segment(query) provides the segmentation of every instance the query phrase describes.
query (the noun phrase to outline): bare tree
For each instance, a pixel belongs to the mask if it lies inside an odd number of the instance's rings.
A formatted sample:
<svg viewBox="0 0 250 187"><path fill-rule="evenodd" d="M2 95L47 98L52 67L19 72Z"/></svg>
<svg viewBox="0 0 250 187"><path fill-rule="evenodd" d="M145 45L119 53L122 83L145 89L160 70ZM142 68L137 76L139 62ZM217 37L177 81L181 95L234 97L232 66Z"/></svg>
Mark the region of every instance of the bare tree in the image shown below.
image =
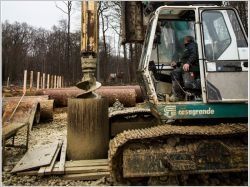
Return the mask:
<svg viewBox="0 0 250 187"><path fill-rule="evenodd" d="M56 7L61 10L61 11L67 15L67 66L69 70L70 68L70 25L71 21L72 7L72 1L62 1L62 2L64 5L64 7L59 6L55 1L55 3ZM68 75L67 78L68 82L70 79L70 74L66 74Z"/></svg>
<svg viewBox="0 0 250 187"><path fill-rule="evenodd" d="M18 81L23 79L23 70L26 69L29 71L41 72L48 73L56 75L62 75L65 77L69 72L67 66L67 24L66 20L60 20L58 25L52 27L52 31L49 31L42 28L35 28L24 23L19 23L17 22L13 24L8 23L7 21L2 24L2 49L3 53L2 57L3 73L3 82L10 78L11 83L22 83ZM70 59L70 64L72 64L72 72L73 76L69 80L74 82L80 79L81 75L81 72L76 70L80 69L80 31L75 31L77 32L70 33L71 40L70 41L72 57Z"/></svg>

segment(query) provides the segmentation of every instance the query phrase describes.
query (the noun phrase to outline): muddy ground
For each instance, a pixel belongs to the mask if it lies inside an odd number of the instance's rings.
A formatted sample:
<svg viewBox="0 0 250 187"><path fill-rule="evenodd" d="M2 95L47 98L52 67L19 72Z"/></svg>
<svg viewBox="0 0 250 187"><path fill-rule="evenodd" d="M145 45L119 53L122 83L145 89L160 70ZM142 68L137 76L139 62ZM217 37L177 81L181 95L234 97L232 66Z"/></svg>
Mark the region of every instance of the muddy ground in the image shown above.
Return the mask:
<svg viewBox="0 0 250 187"><path fill-rule="evenodd" d="M17 163L23 156L25 153L24 149L6 147L6 166L4 166L2 176L3 185L8 186L68 186L82 186L89 185L93 186L98 185L110 185L109 179L103 178L99 180L93 181L78 181L66 180L59 176L47 176L43 177L37 176L19 176L9 173ZM41 123L33 127L33 128L30 134L29 147L30 148L41 145L46 145L46 144L55 142L58 139L62 139L66 136L66 132L67 116L66 109L56 109L53 122L45 123ZM25 127L23 130L20 130L15 139L15 145L20 145L25 143L26 133ZM12 143L10 141L6 143Z"/></svg>
<svg viewBox="0 0 250 187"><path fill-rule="evenodd" d="M43 177L37 176L19 176L9 173L12 169L25 153L24 149L14 148L6 148L6 165L3 169L2 177L3 185L8 186L84 186L89 185L93 186L100 185L112 185L112 184L109 178L103 178L99 180L93 181L80 181L66 180L59 176L47 176ZM58 139L63 139L66 135L67 113L67 109L65 108L63 109L56 109L54 114L54 118L53 122L45 123L41 123L33 127L30 136L29 147L31 148L35 146L43 145L54 142ZM179 177L180 182L179 185L195 185L193 186L211 185L215 186L220 185L227 185L225 186L234 185L247 185L247 171L242 173L220 174L203 175L201 176L193 175L183 181L182 183ZM15 139L15 144L25 144L26 133L25 129L18 133ZM162 177L161 179L151 180L149 183L152 185L166 185L167 182ZM177 185L174 181L171 185ZM145 185L144 181L141 185Z"/></svg>

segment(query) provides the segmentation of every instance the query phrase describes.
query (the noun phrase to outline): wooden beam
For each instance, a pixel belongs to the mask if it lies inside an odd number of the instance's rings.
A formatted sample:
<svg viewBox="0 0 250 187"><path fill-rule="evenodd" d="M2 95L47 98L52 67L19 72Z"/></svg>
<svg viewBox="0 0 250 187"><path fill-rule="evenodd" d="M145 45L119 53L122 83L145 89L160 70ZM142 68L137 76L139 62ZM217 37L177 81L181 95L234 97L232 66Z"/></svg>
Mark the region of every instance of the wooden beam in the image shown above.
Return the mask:
<svg viewBox="0 0 250 187"><path fill-rule="evenodd" d="M45 73L43 73L42 80L42 89L45 89L45 75L46 77Z"/></svg>
<svg viewBox="0 0 250 187"><path fill-rule="evenodd" d="M47 74L47 89L51 88L50 87L50 74Z"/></svg>
<svg viewBox="0 0 250 187"><path fill-rule="evenodd" d="M65 170L65 174L75 174L90 173L108 172L109 172L109 166L91 166L89 167L66 167Z"/></svg>
<svg viewBox="0 0 250 187"><path fill-rule="evenodd" d="M24 70L24 80L23 89L23 93L27 92L26 91L27 79L27 70Z"/></svg>
<svg viewBox="0 0 250 187"><path fill-rule="evenodd" d="M30 92L32 90L33 84L33 71L30 71Z"/></svg>
<svg viewBox="0 0 250 187"><path fill-rule="evenodd" d="M40 77L40 72L37 72L37 91L39 89Z"/></svg>
<svg viewBox="0 0 250 187"><path fill-rule="evenodd" d="M63 173L62 174L66 171L65 170L66 155L67 143L67 138L65 137L62 147L61 152L59 166L59 174Z"/></svg>
<svg viewBox="0 0 250 187"><path fill-rule="evenodd" d="M108 160L106 159L97 159L95 160L82 160L68 161L65 163L65 167L77 167L92 166L107 166L108 164Z"/></svg>
<svg viewBox="0 0 250 187"><path fill-rule="evenodd" d="M20 176L29 176L38 175L38 170L31 170L31 171L17 172L17 175Z"/></svg>
<svg viewBox="0 0 250 187"><path fill-rule="evenodd" d="M49 166L46 167L44 172L45 174L46 175L51 174L52 171L54 167L55 163L56 160L61 149L62 145L62 141L60 141L58 145L58 148L52 160L52 161Z"/></svg>
<svg viewBox="0 0 250 187"><path fill-rule="evenodd" d="M39 175L37 176L44 176L45 171L46 167L40 167L40 169L39 169L37 174Z"/></svg>
<svg viewBox="0 0 250 187"><path fill-rule="evenodd" d="M64 172L66 174L72 174L89 173L106 172L109 172L109 166L82 166L80 167L65 167ZM60 170L58 166L56 165L55 165L51 174L63 174L59 172L61 171Z"/></svg>
<svg viewBox="0 0 250 187"><path fill-rule="evenodd" d="M108 172L99 172L97 173L91 173L75 174L69 174L64 176L63 179L70 180L95 180L99 179L103 177L107 177L111 174Z"/></svg>

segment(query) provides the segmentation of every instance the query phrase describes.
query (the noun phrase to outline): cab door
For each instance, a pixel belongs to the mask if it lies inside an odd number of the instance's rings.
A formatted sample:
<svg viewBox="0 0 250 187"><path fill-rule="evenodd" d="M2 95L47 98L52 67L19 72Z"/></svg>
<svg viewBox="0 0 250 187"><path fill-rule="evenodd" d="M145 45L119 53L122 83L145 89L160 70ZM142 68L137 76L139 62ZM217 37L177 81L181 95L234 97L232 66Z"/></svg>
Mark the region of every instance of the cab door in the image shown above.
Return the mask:
<svg viewBox="0 0 250 187"><path fill-rule="evenodd" d="M215 102L246 102L248 97L248 48L247 39L238 15L234 9L202 8L200 10L201 28L203 47L205 74L206 95L208 103Z"/></svg>

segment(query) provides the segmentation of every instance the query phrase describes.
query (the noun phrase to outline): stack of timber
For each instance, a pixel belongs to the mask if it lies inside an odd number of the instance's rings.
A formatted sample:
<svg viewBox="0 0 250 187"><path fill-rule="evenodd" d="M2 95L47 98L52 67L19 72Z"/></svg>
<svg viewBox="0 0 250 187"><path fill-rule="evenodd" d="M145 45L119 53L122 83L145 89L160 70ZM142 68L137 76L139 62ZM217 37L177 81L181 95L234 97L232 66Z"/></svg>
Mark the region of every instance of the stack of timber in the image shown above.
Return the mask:
<svg viewBox="0 0 250 187"><path fill-rule="evenodd" d="M87 160L66 161L66 157L67 141L65 137L64 141L59 140L58 142L48 145L31 150L28 151L24 156L17 164L11 172L17 174L18 176L33 175L41 176L54 175L58 175L63 176L64 179L73 180L95 180L99 179L103 177L107 177L111 174L109 172L108 161L107 159Z"/></svg>
<svg viewBox="0 0 250 187"><path fill-rule="evenodd" d="M107 97L109 104L109 106L112 106L116 100L117 98L124 106L128 107L132 107L136 105L136 103L142 102L143 100L141 89L138 85L133 86L133 85L129 86L103 86L97 90L95 92L103 97ZM72 87L68 88L48 89L40 90L36 91L36 95L48 95L49 99L53 99L55 102L55 106L58 107L63 107L67 106L67 102L68 98L74 98L84 93L84 91L75 87Z"/></svg>

